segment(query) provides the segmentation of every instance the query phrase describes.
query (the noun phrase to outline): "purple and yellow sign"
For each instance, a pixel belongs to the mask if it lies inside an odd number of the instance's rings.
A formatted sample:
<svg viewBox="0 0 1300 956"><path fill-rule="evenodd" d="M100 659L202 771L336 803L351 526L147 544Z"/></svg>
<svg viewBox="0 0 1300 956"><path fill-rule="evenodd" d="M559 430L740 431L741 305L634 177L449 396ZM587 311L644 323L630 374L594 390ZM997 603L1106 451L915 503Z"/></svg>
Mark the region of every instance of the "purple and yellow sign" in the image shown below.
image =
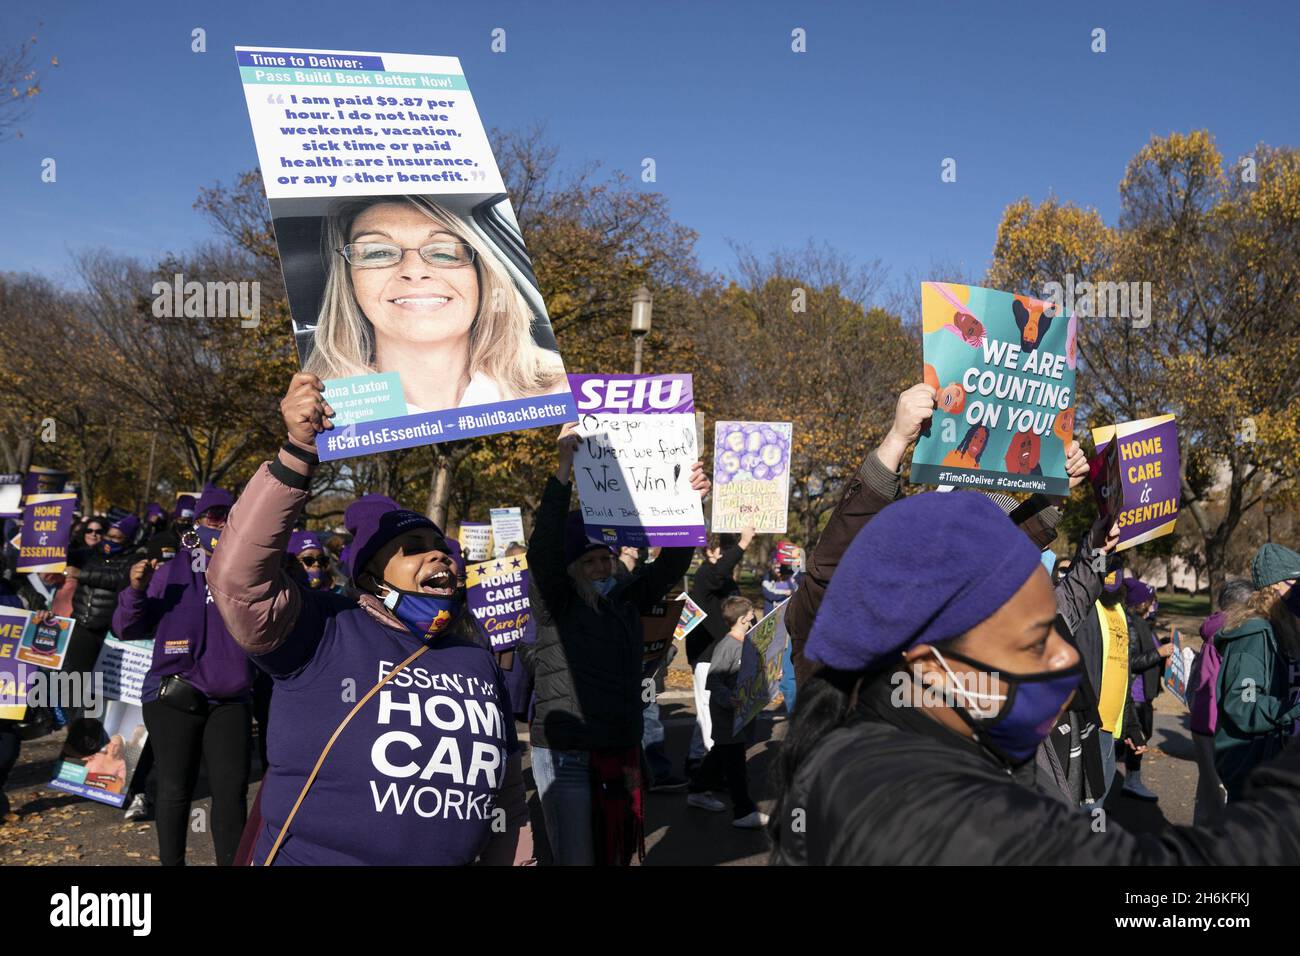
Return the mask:
<svg viewBox="0 0 1300 956"><path fill-rule="evenodd" d="M34 572L61 573L65 570L74 512L77 505L77 495L72 493L28 494L24 507L18 559L15 571L27 573Z"/></svg>
<svg viewBox="0 0 1300 956"><path fill-rule="evenodd" d="M1098 455L1105 454L1112 440L1118 440L1119 471L1123 490L1118 518L1120 537L1116 550L1123 550L1174 532L1181 500L1180 457L1177 429L1173 414L1092 429Z"/></svg>
<svg viewBox="0 0 1300 956"><path fill-rule="evenodd" d="M534 632L529 599L529 575L526 555L521 554L466 565L467 606L488 638L492 652L510 650L530 637Z"/></svg>

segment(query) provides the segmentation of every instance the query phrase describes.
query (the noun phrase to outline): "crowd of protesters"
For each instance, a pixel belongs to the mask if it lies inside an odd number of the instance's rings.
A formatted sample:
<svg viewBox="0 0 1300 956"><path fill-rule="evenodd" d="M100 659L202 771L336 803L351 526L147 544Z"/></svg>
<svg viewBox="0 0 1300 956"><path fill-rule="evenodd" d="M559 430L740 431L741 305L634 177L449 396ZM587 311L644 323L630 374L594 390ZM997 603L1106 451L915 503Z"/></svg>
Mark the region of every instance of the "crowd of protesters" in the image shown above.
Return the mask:
<svg viewBox="0 0 1300 956"><path fill-rule="evenodd" d="M1146 802L1160 799L1141 772L1172 643L1158 629L1156 591L1122 566L1117 526L1100 518L1057 560L1060 501L969 491L903 493L906 455L936 410L936 389L921 383L900 394L891 429L850 480L807 555L782 541L761 566L760 603L744 596L737 573L758 536L710 534L705 548L617 549L588 536L573 500L574 426L563 427L526 547L533 629L525 644L495 653L466 605L465 560L455 539L427 517L376 494L348 505L341 534L304 528L319 433L333 427L319 378L298 373L281 403L286 442L237 494L213 486L143 514L86 515L75 525L65 573L0 575L0 604L76 621L62 669L90 672L108 636L154 641L141 695L147 739L125 797L127 820L154 819L161 864L183 866L201 766L211 792L211 837L218 865L535 864L540 855L527 806L526 751L550 860L559 865L625 865L645 856L646 791L679 792L692 810L730 812L734 827L768 832L774 864L947 863L1163 863L1300 862L1300 705L1300 554L1274 543L1258 550L1248 579L1224 584L1204 625L1186 688L1197 771L1194 825L1135 835L1103 818L1122 763L1122 794ZM782 606L787 643L780 688L787 728L776 749L775 806L760 811L745 762L756 724L736 725L742 650L755 623ZM676 648L647 661L643 619L667 600L689 597L707 616L684 640L696 716L688 751L669 752L655 696ZM69 706L30 707L25 722L94 738L94 717ZM0 720L0 822L9 808L2 786L19 757L20 725ZM1088 479L1087 458L1073 441L1065 451L1071 488ZM264 770L255 801L248 801L254 752ZM689 484L704 499L711 484L696 462ZM109 741L104 760L121 761L121 745Z"/></svg>

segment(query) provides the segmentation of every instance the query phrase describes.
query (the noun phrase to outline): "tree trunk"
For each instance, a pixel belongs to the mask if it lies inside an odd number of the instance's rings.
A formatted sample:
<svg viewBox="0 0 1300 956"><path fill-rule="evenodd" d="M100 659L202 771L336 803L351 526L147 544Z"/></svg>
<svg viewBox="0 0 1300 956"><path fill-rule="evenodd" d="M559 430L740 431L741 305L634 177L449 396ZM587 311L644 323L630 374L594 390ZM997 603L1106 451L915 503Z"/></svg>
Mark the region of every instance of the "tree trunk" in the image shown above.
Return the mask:
<svg viewBox="0 0 1300 956"><path fill-rule="evenodd" d="M432 446L433 461L426 515L439 527L445 530L449 504L453 485L454 465L450 455L438 446Z"/></svg>
<svg viewBox="0 0 1300 956"><path fill-rule="evenodd" d="M1225 575L1223 567L1224 551L1224 542L1220 541L1220 535L1216 534L1205 539L1205 552L1209 589L1211 600L1217 595L1225 579ZM1197 577L1197 586L1199 592L1199 571Z"/></svg>

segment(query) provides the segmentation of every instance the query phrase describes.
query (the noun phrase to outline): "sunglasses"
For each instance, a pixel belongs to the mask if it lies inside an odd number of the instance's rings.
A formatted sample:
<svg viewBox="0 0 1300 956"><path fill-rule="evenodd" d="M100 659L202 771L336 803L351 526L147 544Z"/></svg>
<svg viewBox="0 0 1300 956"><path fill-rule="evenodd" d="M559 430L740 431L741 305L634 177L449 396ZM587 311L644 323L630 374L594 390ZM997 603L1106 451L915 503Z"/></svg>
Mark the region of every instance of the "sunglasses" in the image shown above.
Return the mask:
<svg viewBox="0 0 1300 956"><path fill-rule="evenodd" d="M102 536L104 532L102 528L86 528L83 534L90 535Z"/></svg>
<svg viewBox="0 0 1300 956"><path fill-rule="evenodd" d="M323 569L329 565L329 559L323 556L318 558L313 556L299 557L300 564L307 568L311 568L315 567L319 564Z"/></svg>

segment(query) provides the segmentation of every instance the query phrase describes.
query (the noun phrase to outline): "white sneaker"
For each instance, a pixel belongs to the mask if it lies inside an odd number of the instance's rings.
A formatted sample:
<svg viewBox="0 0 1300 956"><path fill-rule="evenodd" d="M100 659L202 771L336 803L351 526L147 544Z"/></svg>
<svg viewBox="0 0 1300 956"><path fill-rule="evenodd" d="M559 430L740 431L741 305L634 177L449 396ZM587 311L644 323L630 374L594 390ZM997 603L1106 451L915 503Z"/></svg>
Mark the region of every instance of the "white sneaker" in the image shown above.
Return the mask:
<svg viewBox="0 0 1300 956"><path fill-rule="evenodd" d="M687 796L686 802L690 806L715 812L720 812L726 809L726 804L713 797L707 793L692 793Z"/></svg>
<svg viewBox="0 0 1300 956"><path fill-rule="evenodd" d="M1142 800L1153 802L1158 801L1158 795L1145 786L1137 774L1131 774L1126 778L1122 788L1122 792Z"/></svg>
<svg viewBox="0 0 1300 956"><path fill-rule="evenodd" d="M760 829L764 827L769 823L770 817L766 814L756 810L749 814L733 821L733 827L748 829Z"/></svg>
<svg viewBox="0 0 1300 956"><path fill-rule="evenodd" d="M147 820L151 814L151 807L145 793L138 793L131 801L125 812L124 816L127 821L138 821Z"/></svg>

